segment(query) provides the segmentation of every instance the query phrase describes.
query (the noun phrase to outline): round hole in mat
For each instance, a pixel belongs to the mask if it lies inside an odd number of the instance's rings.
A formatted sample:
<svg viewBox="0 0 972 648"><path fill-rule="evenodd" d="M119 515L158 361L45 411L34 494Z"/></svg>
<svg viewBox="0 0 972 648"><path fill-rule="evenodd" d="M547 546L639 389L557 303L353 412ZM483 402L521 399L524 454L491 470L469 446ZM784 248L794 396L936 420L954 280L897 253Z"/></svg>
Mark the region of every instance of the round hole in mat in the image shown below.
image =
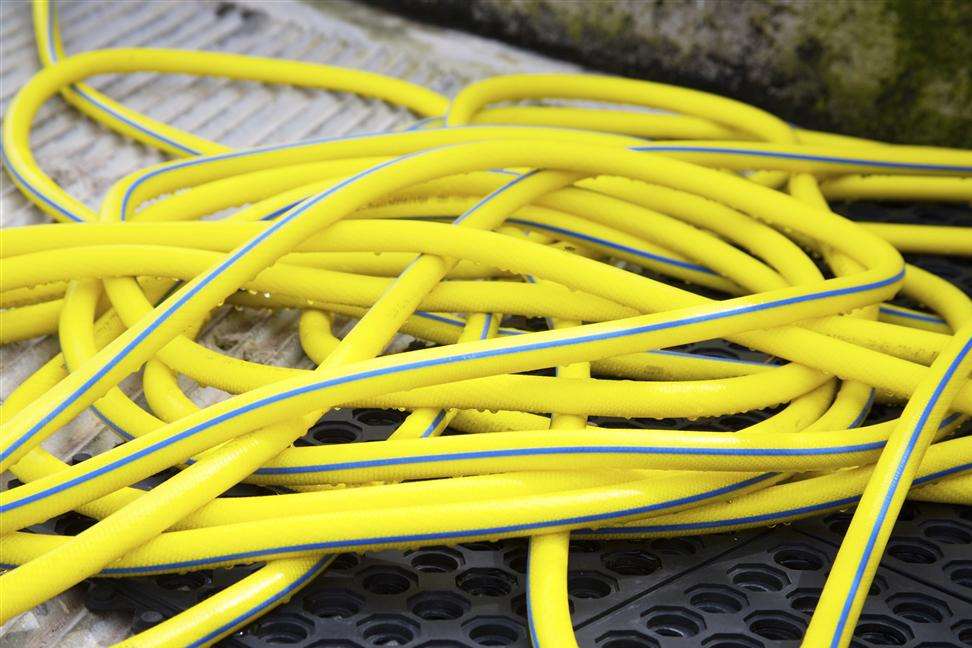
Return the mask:
<svg viewBox="0 0 972 648"><path fill-rule="evenodd" d="M394 595L404 593L416 582L415 576L406 570L393 566L383 566L368 569L363 572L362 585L369 592L380 595Z"/></svg>
<svg viewBox="0 0 972 648"><path fill-rule="evenodd" d="M444 547L435 547L414 552L410 557L410 561L413 568L420 572L427 573L447 573L457 570L460 566L462 562L462 555L455 551Z"/></svg>
<svg viewBox="0 0 972 648"><path fill-rule="evenodd" d="M456 582L460 589L473 596L485 596L494 597L510 595L516 583L515 577L507 572L494 568L473 568L462 573L457 577Z"/></svg>
<svg viewBox="0 0 972 648"><path fill-rule="evenodd" d="M644 551L636 550L625 550L606 553L601 558L602 563L605 568L617 574L625 576L647 576L658 570L661 566L661 562L654 554Z"/></svg>
<svg viewBox="0 0 972 648"><path fill-rule="evenodd" d="M901 618L907 619L915 623L940 623L947 617L951 616L951 611L945 602L925 594L907 593L891 596L888 600L888 604L894 614Z"/></svg>
<svg viewBox="0 0 972 648"><path fill-rule="evenodd" d="M702 584L689 589L686 593L689 598L690 604L701 611L712 614L729 614L741 611L747 603L746 598L739 592L731 588L719 585L706 585Z"/></svg>
<svg viewBox="0 0 972 648"><path fill-rule="evenodd" d="M923 530L923 534L930 539L945 544L967 544L972 543L972 534L963 527L949 522L938 522L927 525Z"/></svg>
<svg viewBox="0 0 972 648"><path fill-rule="evenodd" d="M447 592L427 592L412 598L409 602L410 609L415 616L427 621L455 620L463 616L470 608L469 602L461 596Z"/></svg>
<svg viewBox="0 0 972 648"><path fill-rule="evenodd" d="M359 613L363 607L363 601L360 597L348 590L337 588L332 588L312 592L303 599L303 609L312 615L322 618L346 619Z"/></svg>
<svg viewBox="0 0 972 648"><path fill-rule="evenodd" d="M880 646L901 646L906 644L912 637L910 630L904 625L888 617L879 615L862 615L854 633L854 637L870 644Z"/></svg>
<svg viewBox="0 0 972 648"><path fill-rule="evenodd" d="M610 578L602 574L594 572L570 572L568 575L568 591L570 596L579 599L598 599L606 597L611 593L615 586Z"/></svg>
<svg viewBox="0 0 972 648"><path fill-rule="evenodd" d="M297 615L281 614L258 622L250 629L250 633L266 644L275 645L286 645L297 644L307 639L309 635L310 629L307 623Z"/></svg>
<svg viewBox="0 0 972 648"><path fill-rule="evenodd" d="M767 611L759 612L749 616L746 620L752 633L765 639L776 641L788 641L801 639L805 629L805 623L800 619L787 613Z"/></svg>
<svg viewBox="0 0 972 648"><path fill-rule="evenodd" d="M361 635L367 642L374 646L391 647L403 646L412 641L417 635L418 627L414 622L404 617L396 615L378 615L365 620L362 624L363 629Z"/></svg>
<svg viewBox="0 0 972 648"><path fill-rule="evenodd" d="M906 539L894 539L890 544L887 550L887 553L899 560L912 564L934 564L942 555L926 541Z"/></svg>
<svg viewBox="0 0 972 648"><path fill-rule="evenodd" d="M514 644L520 639L521 631L516 624L502 617L482 617L471 621L466 627L468 636L480 646L509 646Z"/></svg>
<svg viewBox="0 0 972 648"><path fill-rule="evenodd" d="M730 570L733 583L745 590L755 592L773 592L780 591L788 584L789 580L783 572L772 567L755 564L744 564Z"/></svg>
<svg viewBox="0 0 972 648"><path fill-rule="evenodd" d="M704 621L697 615L684 608L660 606L647 611L644 616L647 629L660 636L674 638L684 638L696 636L704 627Z"/></svg>

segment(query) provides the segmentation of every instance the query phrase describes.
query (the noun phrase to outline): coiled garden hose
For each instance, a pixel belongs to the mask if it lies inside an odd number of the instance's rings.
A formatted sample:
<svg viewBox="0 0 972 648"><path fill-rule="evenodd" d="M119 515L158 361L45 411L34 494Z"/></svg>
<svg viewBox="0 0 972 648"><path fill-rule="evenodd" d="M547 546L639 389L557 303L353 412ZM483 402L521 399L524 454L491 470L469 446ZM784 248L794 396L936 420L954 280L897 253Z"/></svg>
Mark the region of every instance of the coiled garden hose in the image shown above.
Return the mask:
<svg viewBox="0 0 972 648"><path fill-rule="evenodd" d="M208 52L129 48L64 55L53 4L35 0L35 31L43 69L18 92L3 121L3 165L26 197L60 223L2 230L1 321L3 343L57 333L62 351L15 389L3 404L0 465L25 483L0 493L0 619L5 621L87 578L184 571L258 561L267 565L214 596L126 641L131 646L207 646L270 610L325 569L336 552L530 536L528 613L533 644L544 648L575 645L566 598L567 543L570 536L643 538L771 525L860 502L804 641L805 646L847 646L898 510L906 497L972 504L972 439L951 434L972 411L972 299L947 281L903 262L901 251L972 256L971 229L851 222L829 211L828 199L972 201L972 152L900 146L798 129L757 108L706 93L654 83L593 75L511 75L474 82L450 99L400 79L324 65ZM356 93L404 106L421 118L410 130L233 150L139 114L84 84L94 74L134 72L212 75ZM59 93L90 118L178 158L122 177L94 211L59 187L35 162L30 149L31 122L44 101ZM214 311L225 306L300 309L299 342L317 370L271 366L225 355L194 341ZM411 413L386 442L314 447L292 445L327 409L348 406L405 408ZM655 418L717 416L783 406L765 421L732 433L601 428L587 424L588 415ZM67 465L40 447L42 441L90 407L124 443L75 465ZM680 344L724 337L774 358L765 364L680 352ZM100 520L75 537L23 531L71 509ZM201 408L180 391L178 374L228 393L223 402ZM287 488L283 495L218 499L218 495L241 480ZM861 427L873 399L908 403L897 420ZM434 348L382 355L399 332L436 344ZM140 369L148 410L131 400L117 384ZM650 108L640 111L524 103L551 98ZM506 315L547 318L549 331L532 332L502 324ZM149 491L131 485L170 466L181 470ZM335 316L356 320L342 340L330 332ZM887 303L901 294L926 307L920 311ZM223 220L198 220L228 208L235 211ZM554 377L522 374L554 366ZM439 437L447 425L465 434Z"/></svg>

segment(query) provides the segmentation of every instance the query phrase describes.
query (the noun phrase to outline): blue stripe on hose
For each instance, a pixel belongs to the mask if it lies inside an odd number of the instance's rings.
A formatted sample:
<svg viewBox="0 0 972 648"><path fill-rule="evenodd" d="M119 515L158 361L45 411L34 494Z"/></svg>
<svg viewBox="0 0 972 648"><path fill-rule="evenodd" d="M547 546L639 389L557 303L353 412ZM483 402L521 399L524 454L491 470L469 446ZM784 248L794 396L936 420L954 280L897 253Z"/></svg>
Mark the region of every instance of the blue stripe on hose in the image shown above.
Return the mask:
<svg viewBox="0 0 972 648"><path fill-rule="evenodd" d="M420 130L426 125L437 119L441 119L441 117L427 117L418 120L406 128L404 129L407 131L413 131Z"/></svg>
<svg viewBox="0 0 972 648"><path fill-rule="evenodd" d="M194 648L205 645L248 621L252 618L259 615L261 611L286 598L293 592L301 587L334 560L335 556L325 556L320 559L307 571L284 588L215 630L188 644L186 648Z"/></svg>
<svg viewBox="0 0 972 648"><path fill-rule="evenodd" d="M186 146L168 137L153 131L122 115L87 93L77 85L72 85L71 88L77 95L89 102L119 121L164 143L188 155L199 155L200 151Z"/></svg>
<svg viewBox="0 0 972 648"><path fill-rule="evenodd" d="M540 170L535 170L520 175L509 182L499 187L485 196L462 214L453 220L451 225L458 226L478 210L488 203L494 198L527 179L538 174Z"/></svg>
<svg viewBox="0 0 972 648"><path fill-rule="evenodd" d="M962 173L972 172L972 166L895 162L859 158L764 151L756 149L748 149L740 147L681 146L659 145L649 145L630 146L631 150L647 152L659 152L710 153L736 155L748 155L759 157L787 159L820 162L831 164L840 164L874 166L881 168L895 168L932 171L952 171Z"/></svg>
<svg viewBox="0 0 972 648"><path fill-rule="evenodd" d="M507 222L522 225L527 225L534 228L552 232L595 244L604 247L625 252L643 258L711 275L718 275L714 271L702 265L663 256L621 244L605 239L585 234L575 231L534 221L524 219L510 218Z"/></svg>
<svg viewBox="0 0 972 648"><path fill-rule="evenodd" d="M190 159L171 163L163 167L154 169L135 179L127 189L122 199L120 210L120 219L125 221L129 202L135 189L150 178L170 172L194 166L268 152L290 148L296 148L302 146L308 146L329 141L348 139L357 139L372 136L372 133L352 136L322 138L298 143L261 147Z"/></svg>
<svg viewBox="0 0 972 648"><path fill-rule="evenodd" d="M716 153L756 155L770 158L777 157L785 159L801 159L826 162L834 164L868 164L884 168L927 169L931 170L954 171L965 173L972 171L972 167L941 165L928 165L848 158L772 152L720 147L685 147L639 146L628 149L634 151L707 152ZM344 141L364 138L383 133L364 133L358 135L320 138L287 144L253 148L191 159L152 170L134 181L123 198L120 218L125 221L128 204L132 191L143 181L158 174L195 165L286 149L305 147L335 141ZM495 128L492 126L463 126L467 129L484 128ZM40 194L26 182L26 187L33 193ZM124 117L118 116L119 120L126 121ZM517 128L520 126L507 126L507 128ZM142 127L132 124L136 129Z"/></svg>
<svg viewBox="0 0 972 648"><path fill-rule="evenodd" d="M434 434L445 418L447 414L447 410L440 410L421 435L421 438L427 438ZM488 338L493 318L493 314L487 314L484 319L484 323L480 332L479 339L483 340Z"/></svg>
<svg viewBox="0 0 972 648"><path fill-rule="evenodd" d="M784 520L792 517L824 511L857 503L860 499L860 495L763 514L703 522L612 527L603 527L596 529L574 530L581 535L611 535L674 532L688 532ZM953 475L972 470L972 461L928 474L914 480L913 485L920 486ZM946 427L960 417L959 413L954 413L942 421L941 428Z"/></svg>
<svg viewBox="0 0 972 648"><path fill-rule="evenodd" d="M493 319L493 314L486 314L483 325L480 332L479 339L484 340L488 338Z"/></svg>
<svg viewBox="0 0 972 648"><path fill-rule="evenodd" d="M782 521L789 518L827 511L836 508L853 505L859 502L860 495L763 514L712 521L675 524L647 525L616 527L605 527L594 529L576 531L581 535L610 535L679 532L691 532L743 525ZM961 472L972 470L971 462L915 480L915 485L920 485Z"/></svg>
<svg viewBox="0 0 972 648"><path fill-rule="evenodd" d="M933 323L945 323L945 320L937 316L929 314L901 310L887 306L881 306L878 311L883 314L898 317Z"/></svg>
<svg viewBox="0 0 972 648"><path fill-rule="evenodd" d="M299 206L282 218L274 222L266 229L241 247L198 281L196 285L189 284L190 289L164 311L149 325L69 396L9 446L0 451L0 460L4 460L31 437L67 408L74 401L118 364L129 352L140 344L146 337L207 285L212 280L250 252L270 235L334 192L363 177L413 155L408 154L382 163L352 176L321 193L302 202Z"/></svg>
<svg viewBox="0 0 972 648"><path fill-rule="evenodd" d="M699 359L754 366L767 366L767 364L775 366L783 366L778 363L772 362L763 362L732 358L727 358L709 355L670 350L652 350L644 353L656 355L664 355L689 359ZM462 327L466 324L463 319L454 319L423 311L416 311L414 315L427 319L440 322L451 326ZM529 332L515 329L505 329L501 328L498 333L505 336L526 334Z"/></svg>
<svg viewBox="0 0 972 648"><path fill-rule="evenodd" d="M847 427L854 428L860 426L869 414L874 402L876 394L876 389L871 388L866 402L862 409L852 423Z"/></svg>
<svg viewBox="0 0 972 648"><path fill-rule="evenodd" d="M913 169L924 168L931 170L957 171L963 173L972 171L972 167L941 165L928 165L865 160L860 159L771 152L767 151L752 151L745 149L733 149L722 147L661 147L639 146L628 149L634 151L664 151L677 152L684 151L693 152L732 153L759 155L763 157L777 157L787 159L802 159L828 162L836 164L869 164L880 167ZM291 148L306 147L329 142L359 139L387 133L367 133L358 135L320 138L293 143L246 149L187 160L156 169L136 179L126 192L122 202L121 218L124 220L131 193L139 184L156 175L191 166ZM466 126L462 128L493 128L487 127Z"/></svg>
<svg viewBox="0 0 972 648"><path fill-rule="evenodd" d="M86 474L0 507L0 512L8 511L77 485L132 462L165 447L179 442L222 422L286 399L340 385L385 375L404 373L411 370L493 358L539 350L571 346L604 340L615 339L758 312L798 303L868 291L895 284L904 278L903 268L893 276L867 284L800 295L769 302L731 308L721 311L667 321L549 341L522 343L508 347L404 363L396 366L367 370L297 387L244 405L192 427ZM75 399L80 392L75 392L71 397ZM34 427L27 434L33 434Z"/></svg>
<svg viewBox="0 0 972 648"><path fill-rule="evenodd" d="M260 218L259 220L263 221L274 220L279 216L286 212L294 206L300 202L296 201L285 205L275 210Z"/></svg>
<svg viewBox="0 0 972 648"><path fill-rule="evenodd" d="M324 143L364 139L378 135L387 135L388 133L380 132L376 133L363 133L354 135L317 138L294 143L257 147L183 160L171 163L165 166L156 168L135 179L127 189L123 197L120 208L120 219L125 221L129 202L135 189L150 178L170 172L194 166L265 153L289 149L308 147ZM372 171L382 165L378 165L345 180L342 183L363 173ZM419 153L414 152L398 157L406 157Z"/></svg>
<svg viewBox="0 0 972 648"><path fill-rule="evenodd" d="M532 597L530 573L531 555L534 552L527 550L527 566L526 587L527 591L526 600L527 615L528 627L530 635L532 648L542 648L536 630L536 626L533 613L533 607L531 601Z"/></svg>
<svg viewBox="0 0 972 648"><path fill-rule="evenodd" d="M6 153L5 144L5 139L0 145L0 156L7 171L26 190L35 197L68 219L77 222L85 222L84 219L67 210L50 199L35 188L21 175L11 163Z"/></svg>
<svg viewBox="0 0 972 648"><path fill-rule="evenodd" d="M892 501L897 493L904 470L910 460L924 428L932 412L945 389L954 377L959 366L972 349L972 337L966 341L958 355L953 359L922 412L914 428L894 473L877 516L873 522L870 535L863 551L859 558L858 565L831 641L831 648L838 648L849 619L851 607L862 582L867 566L873 554L879 532L885 523Z"/></svg>
<svg viewBox="0 0 972 648"><path fill-rule="evenodd" d="M452 326L463 327L465 324L465 320L453 319L424 311L415 311L415 315L427 319L447 324Z"/></svg>
<svg viewBox="0 0 972 648"><path fill-rule="evenodd" d="M590 455L613 454L692 456L800 457L867 452L882 449L885 444L884 440L866 443L827 447L799 448L709 448L670 446L565 446L487 450L410 456L303 466L268 467L258 469L254 474L265 475L298 474L319 472L323 473L336 471L453 461L467 461L498 458L558 455Z"/></svg>
<svg viewBox="0 0 972 648"><path fill-rule="evenodd" d="M199 151L186 146L161 134L139 124L122 115L87 93L78 84L71 84L70 88L79 96L96 106L116 119L131 127L190 155L199 155ZM54 46L55 40L54 35L56 8L57 1L53 0L50 4L48 20L48 52L52 62L57 62L59 58Z"/></svg>
<svg viewBox="0 0 972 648"><path fill-rule="evenodd" d="M346 547L410 543L425 543L487 535L516 533L565 525L585 524L622 517L645 514L660 510L687 505L728 494L760 483L778 474L769 473L705 492L663 502L607 512L518 524L439 532L376 537L309 543L242 552L179 562L151 565L139 567L108 568L100 572L105 575L123 575L162 571L187 569L198 566L235 561L245 561L270 555L308 551L322 551L339 550Z"/></svg>
<svg viewBox="0 0 972 648"><path fill-rule="evenodd" d="M440 410L421 435L421 438L426 438L432 435L445 418L446 414L446 410Z"/></svg>
<svg viewBox="0 0 972 648"><path fill-rule="evenodd" d="M687 269L714 276L719 276L715 272L704 266L656 254L582 233L577 231L544 224L539 222L524 219L508 218L506 222L514 224L525 225L537 229L545 230L593 243L607 248L621 251L650 260ZM446 218L442 216L419 216L407 218L408 220L421 221L440 221ZM531 283L536 283L534 278L526 278Z"/></svg>
<svg viewBox="0 0 972 648"><path fill-rule="evenodd" d="M733 518L717 521L679 524L612 527L602 527L595 529L573 530L580 535L633 534L657 532L684 531L696 531L740 524L755 523L784 519L803 513L813 513L853 504L860 499L856 496L803 507L799 507L769 514ZM972 470L972 461L928 474L914 480L913 486L921 486L948 477ZM159 567L145 567L141 568L118 568L118 574L133 573L129 570L152 571L160 569ZM954 414L943 421L943 425L952 423L960 415ZM18 565L10 563L0 563L0 568L11 569ZM101 572L106 574L111 573L111 569Z"/></svg>
<svg viewBox="0 0 972 648"><path fill-rule="evenodd" d="M120 427L104 414L96 407L93 406L90 408L95 415L99 419L121 437L126 440L133 440L135 437Z"/></svg>

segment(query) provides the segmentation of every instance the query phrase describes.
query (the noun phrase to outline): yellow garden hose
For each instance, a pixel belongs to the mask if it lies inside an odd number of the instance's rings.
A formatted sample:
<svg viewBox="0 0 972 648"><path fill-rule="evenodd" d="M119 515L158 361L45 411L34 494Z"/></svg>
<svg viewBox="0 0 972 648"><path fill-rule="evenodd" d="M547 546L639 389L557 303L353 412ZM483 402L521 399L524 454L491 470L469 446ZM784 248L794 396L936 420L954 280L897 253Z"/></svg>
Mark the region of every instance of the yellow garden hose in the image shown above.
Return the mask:
<svg viewBox="0 0 972 648"><path fill-rule="evenodd" d="M65 55L52 3L34 2L35 35L43 69L20 89L3 119L3 165L23 194L58 222L1 231L0 343L57 333L62 351L17 387L2 405L0 466L25 482L0 494L0 622L23 612L92 575L125 576L256 562L267 565L223 591L124 643L129 646L208 646L275 607L327 567L335 553L529 536L528 615L532 643L539 647L575 646L567 599L567 549L570 536L655 537L769 525L860 503L803 645L846 647L894 521L905 497L969 504L972 499L972 441L952 434L972 411L972 299L946 280L903 262L901 252L972 256L972 228L851 222L829 211L828 199L972 201L972 152L902 146L798 129L755 107L691 89L596 75L510 75L473 82L451 98L399 79L333 66L208 52L129 48ZM356 93L397 104L424 118L409 130L234 150L142 115L84 84L94 74L137 72L207 75ZM31 124L41 105L58 93L91 119L178 158L117 179L96 212L67 193L38 166L30 150ZM316 370L267 365L217 352L195 341L215 311L226 306L301 310L298 340ZM406 408L410 414L387 442L300 448L292 444L330 407ZM39 444L89 407L125 442L70 467ZM775 408L779 411L757 424L731 433L599 428L587 416L690 419ZM720 338L769 354L766 363L734 361L672 348ZM99 520L76 537L23 531L71 509ZM225 400L202 408L181 391L179 375L228 393ZM242 480L289 489L286 494L221 499L218 495ZM862 426L873 400L907 403L900 419ZM530 104L548 98L629 105L652 112ZM407 353L383 353L398 333L439 345ZM547 331L531 332L500 323L509 315L547 318ZM133 401L118 384L139 369L148 408ZM172 466L179 472L150 491L132 485ZM337 317L356 322L340 340L330 330ZM899 295L923 305L924 311L887 303ZM199 219L226 210L233 213L220 221ZM522 373L554 367L554 377ZM440 437L448 425L464 434Z"/></svg>

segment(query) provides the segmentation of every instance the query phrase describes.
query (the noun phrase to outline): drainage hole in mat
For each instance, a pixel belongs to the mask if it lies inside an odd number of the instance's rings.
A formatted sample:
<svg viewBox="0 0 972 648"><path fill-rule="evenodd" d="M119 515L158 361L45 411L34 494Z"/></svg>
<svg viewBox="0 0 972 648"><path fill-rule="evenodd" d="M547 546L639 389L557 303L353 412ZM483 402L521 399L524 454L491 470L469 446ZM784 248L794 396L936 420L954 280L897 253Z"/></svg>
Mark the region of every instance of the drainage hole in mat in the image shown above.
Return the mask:
<svg viewBox="0 0 972 648"><path fill-rule="evenodd" d="M341 444L352 443L360 439L361 435L361 429L357 426L351 423L340 421L328 421L315 425L309 432L309 436L321 444Z"/></svg>
<svg viewBox="0 0 972 648"><path fill-rule="evenodd" d="M690 604L704 612L714 614L726 614L740 612L746 603L745 597L730 588L716 585L710 586L702 585L691 589L687 592Z"/></svg>
<svg viewBox="0 0 972 648"><path fill-rule="evenodd" d="M923 530L923 534L930 539L945 544L967 544L972 543L972 533L957 525L945 522L927 525Z"/></svg>
<svg viewBox="0 0 972 648"><path fill-rule="evenodd" d="M299 643L307 639L309 635L309 629L303 620L295 615L282 615L256 623L249 632L266 644L275 645L286 645Z"/></svg>
<svg viewBox="0 0 972 648"><path fill-rule="evenodd" d="M920 594L900 594L889 597L888 605L897 616L916 623L938 623L943 621L947 616L951 617L951 611L946 603L933 597Z"/></svg>
<svg viewBox="0 0 972 648"><path fill-rule="evenodd" d="M469 625L468 636L480 646L510 646L517 642L521 636L518 629L510 623L498 618L490 618L475 621Z"/></svg>
<svg viewBox="0 0 972 648"><path fill-rule="evenodd" d="M696 615L680 608L672 608L664 607L650 610L645 614L645 622L647 629L660 636L667 637L691 637L697 635L704 626L704 622Z"/></svg>
<svg viewBox="0 0 972 648"><path fill-rule="evenodd" d="M950 578L952 582L963 587L972 589L972 564L955 568L950 571Z"/></svg>
<svg viewBox="0 0 972 648"><path fill-rule="evenodd" d="M743 589L754 592L774 592L782 590L789 581L783 572L770 567L748 564L750 565L742 565L731 571L732 582Z"/></svg>
<svg viewBox="0 0 972 648"><path fill-rule="evenodd" d="M800 589L790 594L790 607L795 611L808 615L813 613L819 601L820 594L820 590L816 589Z"/></svg>
<svg viewBox="0 0 972 648"><path fill-rule="evenodd" d="M871 644L879 646L904 646L911 638L910 633L905 626L897 627L901 625L886 617L873 617L871 618L863 618L858 624L853 637Z"/></svg>
<svg viewBox="0 0 972 648"><path fill-rule="evenodd" d="M802 638L804 631L804 625L802 621L785 613L757 613L747 618L750 631L765 639L776 641L790 641Z"/></svg>
<svg viewBox="0 0 972 648"><path fill-rule="evenodd" d="M886 552L901 561L913 564L932 564L938 560L940 556L927 543L919 544L920 541L906 541L896 540L891 542Z"/></svg>
<svg viewBox="0 0 972 648"><path fill-rule="evenodd" d="M465 571L457 577L456 582L460 589L473 596L486 596L495 597L509 595L517 581L514 576L502 570L493 568L476 568Z"/></svg>
<svg viewBox="0 0 972 648"><path fill-rule="evenodd" d="M402 646L413 640L415 636L414 630L404 623L393 620L383 620L367 627L361 635L371 644L377 646Z"/></svg>
<svg viewBox="0 0 972 648"><path fill-rule="evenodd" d="M363 600L352 592L344 589L328 589L311 593L303 599L303 609L310 614L322 618L346 619L359 613L363 607Z"/></svg>
<svg viewBox="0 0 972 648"><path fill-rule="evenodd" d="M972 646L972 624L969 627L959 630L958 635L958 639L967 645Z"/></svg>
<svg viewBox="0 0 972 648"><path fill-rule="evenodd" d="M571 597L582 599L598 599L603 598L609 595L613 589L610 581L606 577L596 573L580 572L573 572L568 575L568 590Z"/></svg>
<svg viewBox="0 0 972 648"><path fill-rule="evenodd" d="M415 577L405 570L394 567L384 567L365 570L361 585L368 591L374 594L385 595L393 595L400 594L408 590L415 582Z"/></svg>
<svg viewBox="0 0 972 648"><path fill-rule="evenodd" d="M411 564L417 571L425 573L446 573L454 571L459 568L462 560L461 555L450 549L437 547L433 549L423 550L416 552L411 558Z"/></svg>
<svg viewBox="0 0 972 648"><path fill-rule="evenodd" d="M409 601L411 612L416 616L427 621L455 620L463 616L470 608L469 602L460 596L446 592L429 592L418 595Z"/></svg>
<svg viewBox="0 0 972 648"><path fill-rule="evenodd" d="M607 553L602 556L602 563L605 568L617 574L625 576L644 576L652 574L661 567L661 561L653 554L638 550L620 551Z"/></svg>
<svg viewBox="0 0 972 648"><path fill-rule="evenodd" d="M365 425L378 427L385 426L399 425L405 419L405 413L395 410L373 409L355 409L352 413L354 418Z"/></svg>

